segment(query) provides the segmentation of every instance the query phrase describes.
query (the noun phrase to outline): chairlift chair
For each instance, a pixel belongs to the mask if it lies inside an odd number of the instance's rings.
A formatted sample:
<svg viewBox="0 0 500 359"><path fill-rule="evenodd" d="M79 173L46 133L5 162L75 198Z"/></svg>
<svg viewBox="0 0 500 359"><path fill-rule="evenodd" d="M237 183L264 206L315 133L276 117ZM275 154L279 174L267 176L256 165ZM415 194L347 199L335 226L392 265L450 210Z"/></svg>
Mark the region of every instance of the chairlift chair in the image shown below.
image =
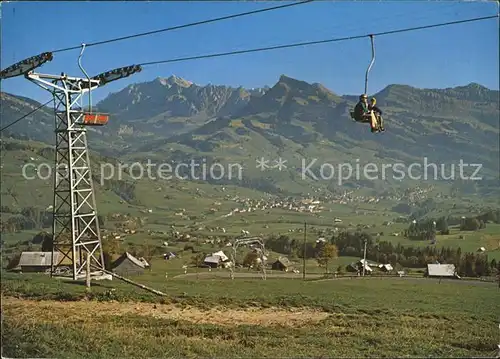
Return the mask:
<svg viewBox="0 0 500 359"><path fill-rule="evenodd" d="M375 59L374 35L368 35L370 36L371 44L371 50L372 56L371 61L366 71L365 78L365 85L364 94L368 95L368 76L371 69L374 63ZM368 119L360 121L358 121L355 117L355 115L354 108L349 111L351 119L356 122L365 123L369 123L372 122Z"/></svg>
<svg viewBox="0 0 500 359"><path fill-rule="evenodd" d="M82 120L81 125L86 126L102 126L107 124L109 120L109 114L105 113L96 113L92 112L91 89L90 91L91 85L91 79L81 64L81 59L86 45L82 43L82 49L80 55L78 59L78 64L81 70L87 78L88 82L87 84L89 88L89 107L88 111L82 111Z"/></svg>
<svg viewBox="0 0 500 359"><path fill-rule="evenodd" d="M109 120L109 114L101 113L86 112L82 112L83 116L82 125L87 126L102 126L107 124Z"/></svg>

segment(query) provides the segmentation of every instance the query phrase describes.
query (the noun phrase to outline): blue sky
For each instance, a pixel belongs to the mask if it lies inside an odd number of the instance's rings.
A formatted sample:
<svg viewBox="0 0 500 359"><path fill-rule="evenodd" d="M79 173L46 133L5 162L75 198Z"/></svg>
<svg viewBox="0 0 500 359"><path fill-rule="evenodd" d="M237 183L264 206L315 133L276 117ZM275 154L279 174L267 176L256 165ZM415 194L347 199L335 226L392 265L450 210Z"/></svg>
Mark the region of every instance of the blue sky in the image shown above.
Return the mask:
<svg viewBox="0 0 500 359"><path fill-rule="evenodd" d="M299 6L117 42L88 48L84 53L83 64L91 76L119 67L145 62L188 56L363 34L498 14L498 5L494 2L410 1L360 2L341 2L319 1ZM2 35L1 68L41 52L193 22L277 5L279 2L151 2L14 2L2 4ZM282 74L309 82L319 82L338 94L358 94L363 92L365 71L370 59L370 39L365 39L217 58L149 66L140 73L93 91L93 100L97 101L131 83L149 81L174 74L199 84L220 84L250 88L274 84ZM476 82L493 89L499 89L499 31L498 18L485 21L383 36L375 38L377 58L370 74L369 93L375 93L390 84L398 83L424 88L438 88L458 86ZM77 65L78 50L54 54L54 60L40 68L38 72L58 74L63 71L74 76L83 76ZM2 90L46 102L51 95L21 77L2 80Z"/></svg>

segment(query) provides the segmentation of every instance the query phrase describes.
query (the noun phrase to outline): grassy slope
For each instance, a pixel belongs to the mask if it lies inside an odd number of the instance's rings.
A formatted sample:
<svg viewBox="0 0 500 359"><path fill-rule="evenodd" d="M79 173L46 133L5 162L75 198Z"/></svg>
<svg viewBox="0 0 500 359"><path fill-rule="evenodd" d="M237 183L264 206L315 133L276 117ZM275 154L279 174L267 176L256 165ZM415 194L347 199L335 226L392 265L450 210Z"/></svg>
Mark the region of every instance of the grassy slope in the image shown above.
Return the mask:
<svg viewBox="0 0 500 359"><path fill-rule="evenodd" d="M94 297L101 302L61 303L42 302L38 304L7 298L4 308L3 339L4 355L42 357L52 356L101 358L114 357L221 357L334 356L341 357L366 355L379 356L487 356L493 353L498 341L498 312L499 292L494 284L480 284L414 279L393 279L309 281L270 279L266 281L237 279L233 281L223 280L204 280L192 281L164 278L164 284L156 283L156 288L166 291L170 296L162 301L178 305L158 304L154 308L145 304L109 303L109 299L152 301L159 302L159 298L122 283L114 283L115 294L106 294L111 283L101 283L93 288ZM76 299L74 293L84 293L84 286L26 275L16 279L5 273L7 280L3 287L4 295L11 295L15 292L50 298ZM53 305L60 315L54 316L42 309ZM304 324L305 316L317 322ZM267 316L264 308L276 308ZM304 307L294 316L294 307ZM285 314L291 318L287 321L279 320ZM247 311L254 306L262 308L258 310ZM31 336L29 341L22 339L27 335ZM148 283L146 275L141 281Z"/></svg>

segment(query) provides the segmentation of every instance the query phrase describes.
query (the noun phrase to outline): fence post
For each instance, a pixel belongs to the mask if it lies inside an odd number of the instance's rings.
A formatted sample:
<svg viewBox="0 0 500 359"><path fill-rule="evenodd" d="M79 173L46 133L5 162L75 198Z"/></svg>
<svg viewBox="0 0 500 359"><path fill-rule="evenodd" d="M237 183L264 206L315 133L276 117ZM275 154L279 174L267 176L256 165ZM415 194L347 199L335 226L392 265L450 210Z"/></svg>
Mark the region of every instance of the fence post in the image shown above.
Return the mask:
<svg viewBox="0 0 500 359"><path fill-rule="evenodd" d="M90 292L91 290L91 285L90 266L90 256L87 252L86 261L86 291Z"/></svg>

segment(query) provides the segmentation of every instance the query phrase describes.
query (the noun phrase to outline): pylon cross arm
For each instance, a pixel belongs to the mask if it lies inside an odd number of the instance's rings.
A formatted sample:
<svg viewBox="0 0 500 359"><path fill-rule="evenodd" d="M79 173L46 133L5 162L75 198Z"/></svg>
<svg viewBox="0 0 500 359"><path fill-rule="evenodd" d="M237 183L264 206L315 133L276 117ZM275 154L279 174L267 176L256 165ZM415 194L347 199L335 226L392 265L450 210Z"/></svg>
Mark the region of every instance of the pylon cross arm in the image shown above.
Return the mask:
<svg viewBox="0 0 500 359"><path fill-rule="evenodd" d="M8 67L0 72L0 79L5 79L18 76L25 75L37 68L43 65L44 63L53 59L53 56L51 52L46 52L41 54L33 56Z"/></svg>

